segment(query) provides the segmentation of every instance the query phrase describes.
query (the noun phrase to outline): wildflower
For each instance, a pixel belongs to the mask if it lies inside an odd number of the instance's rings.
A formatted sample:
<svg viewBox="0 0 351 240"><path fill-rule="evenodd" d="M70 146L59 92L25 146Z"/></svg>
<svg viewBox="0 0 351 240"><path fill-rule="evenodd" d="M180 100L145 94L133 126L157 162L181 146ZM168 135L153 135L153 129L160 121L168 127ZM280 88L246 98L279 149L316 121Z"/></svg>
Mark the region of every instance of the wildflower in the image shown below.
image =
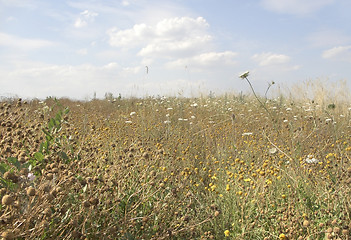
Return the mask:
<svg viewBox="0 0 351 240"><path fill-rule="evenodd" d="M269 153L272 154L273 154L277 153L277 149L275 148L271 148L270 150L269 148Z"/></svg>
<svg viewBox="0 0 351 240"><path fill-rule="evenodd" d="M282 234L279 235L279 239L282 240L286 239L286 235L282 233Z"/></svg>
<svg viewBox="0 0 351 240"><path fill-rule="evenodd" d="M135 112L131 112L130 115L131 116L135 115L137 113Z"/></svg>
<svg viewBox="0 0 351 240"><path fill-rule="evenodd" d="M254 134L251 132L246 132L248 133L243 133L242 136L248 136Z"/></svg>
<svg viewBox="0 0 351 240"><path fill-rule="evenodd" d="M168 120L167 120L163 122L166 124L170 124L172 122Z"/></svg>
<svg viewBox="0 0 351 240"><path fill-rule="evenodd" d="M226 230L225 229L224 234L227 238L230 234L230 231L229 230Z"/></svg>
<svg viewBox="0 0 351 240"><path fill-rule="evenodd" d="M125 123L131 124L133 122L131 121L125 121Z"/></svg>
<svg viewBox="0 0 351 240"><path fill-rule="evenodd" d="M305 160L305 162L310 164L313 163L318 163L319 161L319 160L315 158L311 155L309 155Z"/></svg>
<svg viewBox="0 0 351 240"><path fill-rule="evenodd" d="M239 74L239 78L244 79L248 77L249 75L249 71L247 71L245 72L240 75Z"/></svg>
<svg viewBox="0 0 351 240"><path fill-rule="evenodd" d="M36 176L32 173L28 173L27 178L28 176L28 180L31 182L34 181L35 177Z"/></svg>
<svg viewBox="0 0 351 240"><path fill-rule="evenodd" d="M230 189L230 185L228 183L226 186L226 191L229 191Z"/></svg>

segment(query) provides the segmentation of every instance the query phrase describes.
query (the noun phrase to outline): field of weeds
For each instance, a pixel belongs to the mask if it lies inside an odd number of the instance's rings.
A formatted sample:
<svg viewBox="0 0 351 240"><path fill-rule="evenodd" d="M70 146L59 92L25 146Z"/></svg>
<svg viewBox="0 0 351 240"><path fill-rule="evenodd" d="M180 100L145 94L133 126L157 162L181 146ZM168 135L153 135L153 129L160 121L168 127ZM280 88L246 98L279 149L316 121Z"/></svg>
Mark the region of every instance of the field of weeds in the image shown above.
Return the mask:
<svg viewBox="0 0 351 240"><path fill-rule="evenodd" d="M350 160L351 146L351 112L347 104L327 104L310 101L294 101L282 98L267 101L264 108L253 98L242 96L225 96L214 98L158 98L79 101L48 99L44 101L33 100L26 102L19 99L5 100L0 103L0 231L3 239L344 239L350 239L351 217L351 164Z"/></svg>

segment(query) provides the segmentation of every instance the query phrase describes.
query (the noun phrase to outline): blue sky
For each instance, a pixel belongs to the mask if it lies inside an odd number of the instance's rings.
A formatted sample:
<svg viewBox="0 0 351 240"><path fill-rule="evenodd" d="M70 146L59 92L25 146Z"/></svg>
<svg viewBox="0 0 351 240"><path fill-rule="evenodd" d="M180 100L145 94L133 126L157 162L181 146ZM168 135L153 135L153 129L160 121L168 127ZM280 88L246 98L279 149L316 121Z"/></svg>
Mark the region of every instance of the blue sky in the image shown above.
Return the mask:
<svg viewBox="0 0 351 240"><path fill-rule="evenodd" d="M124 96L164 95L164 94L192 96L211 91L216 93L249 91L247 84L237 77L240 73L249 70L252 83L259 92L263 93L269 82L274 81L281 87L287 87L316 79L333 82L344 80L349 84L351 75L351 0L252 0L248 1L228 0L83 0L79 1L53 0L0 0L0 95L16 94L25 98L54 96L61 97L65 96L77 99L90 99L96 91L97 97L103 97L106 92Z"/></svg>

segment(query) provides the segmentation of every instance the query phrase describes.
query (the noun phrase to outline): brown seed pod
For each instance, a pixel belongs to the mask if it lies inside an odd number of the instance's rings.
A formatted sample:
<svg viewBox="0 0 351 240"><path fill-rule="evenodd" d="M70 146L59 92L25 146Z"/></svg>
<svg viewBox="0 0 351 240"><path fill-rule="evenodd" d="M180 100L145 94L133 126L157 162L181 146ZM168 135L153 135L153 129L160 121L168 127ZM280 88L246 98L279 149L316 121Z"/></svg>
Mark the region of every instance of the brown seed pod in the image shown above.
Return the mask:
<svg viewBox="0 0 351 240"><path fill-rule="evenodd" d="M305 220L304 219L303 224L304 227L308 227L310 224L311 223L307 220Z"/></svg>
<svg viewBox="0 0 351 240"><path fill-rule="evenodd" d="M52 173L48 173L46 176L46 177L48 180L52 180L53 178L53 174Z"/></svg>
<svg viewBox="0 0 351 240"><path fill-rule="evenodd" d="M5 172L3 176L5 179L12 180L16 178L15 174L9 171Z"/></svg>
<svg viewBox="0 0 351 240"><path fill-rule="evenodd" d="M99 201L99 199L94 197L92 199L91 197L89 201L90 203L91 204L95 206L98 205Z"/></svg>
<svg viewBox="0 0 351 240"><path fill-rule="evenodd" d="M36 193L36 191L34 187L28 187L27 191L26 191L28 196L34 196Z"/></svg>
<svg viewBox="0 0 351 240"><path fill-rule="evenodd" d="M1 237L5 240L10 240L14 239L14 235L12 231L8 230L5 230L1 235Z"/></svg>
<svg viewBox="0 0 351 240"><path fill-rule="evenodd" d="M90 206L90 202L89 201L85 201L84 200L83 205L85 208L89 208Z"/></svg>
<svg viewBox="0 0 351 240"><path fill-rule="evenodd" d="M2 199L2 203L3 205L7 205L7 206L12 204L14 201L14 199L9 195L4 195Z"/></svg>

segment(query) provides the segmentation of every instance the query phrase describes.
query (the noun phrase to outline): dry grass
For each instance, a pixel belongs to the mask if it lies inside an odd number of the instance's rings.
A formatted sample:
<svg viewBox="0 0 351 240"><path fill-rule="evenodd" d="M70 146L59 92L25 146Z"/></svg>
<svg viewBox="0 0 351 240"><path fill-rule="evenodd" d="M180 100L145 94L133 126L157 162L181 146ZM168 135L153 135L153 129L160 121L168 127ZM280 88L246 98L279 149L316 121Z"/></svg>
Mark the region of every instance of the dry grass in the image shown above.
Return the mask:
<svg viewBox="0 0 351 240"><path fill-rule="evenodd" d="M20 100L4 101L0 103L0 199L0 230L4 239L274 239L350 239L351 211L350 196L351 173L350 114L346 103L330 106L324 102L298 102L294 100L282 99L267 101L266 106L273 118L251 97L226 97L190 99L168 98L129 99L115 101L95 100L88 102L76 102L61 98L60 104L51 99L41 102L33 100L27 103Z"/></svg>

